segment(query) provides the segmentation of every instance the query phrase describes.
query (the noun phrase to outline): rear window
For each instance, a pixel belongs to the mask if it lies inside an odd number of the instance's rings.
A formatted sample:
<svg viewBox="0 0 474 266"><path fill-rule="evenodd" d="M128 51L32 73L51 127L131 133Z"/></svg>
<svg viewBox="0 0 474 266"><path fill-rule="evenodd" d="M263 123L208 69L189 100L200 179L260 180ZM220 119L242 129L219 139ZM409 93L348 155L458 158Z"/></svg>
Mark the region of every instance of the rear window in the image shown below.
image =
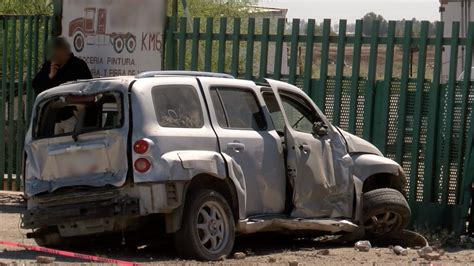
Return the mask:
<svg viewBox="0 0 474 266"><path fill-rule="evenodd" d="M35 132L34 136L37 138L48 138L66 135L80 134L87 132L99 131L123 127L123 102L121 93L117 92L108 92L94 95L81 96L67 95L53 98L41 104L39 108L39 115L36 119Z"/></svg>
<svg viewBox="0 0 474 266"><path fill-rule="evenodd" d="M157 86L152 89L152 96L158 124L163 127L182 128L201 128L204 124L202 107L195 87L188 85L168 85L164 86Z"/></svg>

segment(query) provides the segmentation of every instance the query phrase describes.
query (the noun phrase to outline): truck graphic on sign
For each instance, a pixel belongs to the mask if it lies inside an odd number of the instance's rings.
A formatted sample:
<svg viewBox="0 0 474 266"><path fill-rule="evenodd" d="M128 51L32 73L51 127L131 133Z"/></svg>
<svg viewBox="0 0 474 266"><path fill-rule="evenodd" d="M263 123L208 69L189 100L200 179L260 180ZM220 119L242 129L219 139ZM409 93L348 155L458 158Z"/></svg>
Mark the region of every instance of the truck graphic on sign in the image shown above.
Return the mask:
<svg viewBox="0 0 474 266"><path fill-rule="evenodd" d="M73 20L69 23L69 37L73 37L73 45L76 52L80 52L84 49L85 45L92 45L101 46L112 45L116 53L121 53L125 48L129 53L133 53L136 47L136 36L130 32L122 33L118 32L107 33L107 10L104 8L98 8L88 7L84 9L84 17L80 17Z"/></svg>

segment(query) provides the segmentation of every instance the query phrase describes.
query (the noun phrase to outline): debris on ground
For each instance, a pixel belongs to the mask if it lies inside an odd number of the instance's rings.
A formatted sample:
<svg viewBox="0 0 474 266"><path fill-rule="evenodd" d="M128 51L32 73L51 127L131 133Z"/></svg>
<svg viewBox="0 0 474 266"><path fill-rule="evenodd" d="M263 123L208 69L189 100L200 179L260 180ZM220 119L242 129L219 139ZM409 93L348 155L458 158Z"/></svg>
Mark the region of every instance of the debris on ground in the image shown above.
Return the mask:
<svg viewBox="0 0 474 266"><path fill-rule="evenodd" d="M408 255L408 249L404 248L401 246L397 245L392 248L393 252L397 255L401 255L404 256Z"/></svg>
<svg viewBox="0 0 474 266"><path fill-rule="evenodd" d="M276 258L272 257L271 256L268 260L269 263L274 263L278 260Z"/></svg>
<svg viewBox="0 0 474 266"><path fill-rule="evenodd" d="M327 249L321 249L323 250L319 250L315 253L318 255L322 255L324 256L329 255L330 251Z"/></svg>
<svg viewBox="0 0 474 266"><path fill-rule="evenodd" d="M326 235L318 237L317 237L313 239L313 241L320 242L328 242L338 240L343 235Z"/></svg>
<svg viewBox="0 0 474 266"><path fill-rule="evenodd" d="M36 262L39 264L49 264L53 263L56 259L55 257L41 256L37 256L36 258Z"/></svg>
<svg viewBox="0 0 474 266"><path fill-rule="evenodd" d="M242 252L235 252L233 257L235 258L233 259L240 260L241 260L246 258L246 254Z"/></svg>
<svg viewBox="0 0 474 266"><path fill-rule="evenodd" d="M439 260L442 255L444 254L444 250L436 250L429 246L426 246L422 248L417 250L419 257L423 258L429 261L438 260Z"/></svg>
<svg viewBox="0 0 474 266"><path fill-rule="evenodd" d="M298 261L290 261L289 264L289 266L298 266L299 262L298 264Z"/></svg>
<svg viewBox="0 0 474 266"><path fill-rule="evenodd" d="M438 252L429 252L431 253L427 253L423 255L423 258L430 261L437 260L439 260L441 256Z"/></svg>
<svg viewBox="0 0 474 266"><path fill-rule="evenodd" d="M354 249L359 251L368 252L371 248L372 247L370 242L366 240L362 240L364 241L359 241L355 243L354 248Z"/></svg>
<svg viewBox="0 0 474 266"><path fill-rule="evenodd" d="M25 203L25 201L22 193L18 192L8 192L2 191L2 193L0 193L0 204L9 205L24 205Z"/></svg>

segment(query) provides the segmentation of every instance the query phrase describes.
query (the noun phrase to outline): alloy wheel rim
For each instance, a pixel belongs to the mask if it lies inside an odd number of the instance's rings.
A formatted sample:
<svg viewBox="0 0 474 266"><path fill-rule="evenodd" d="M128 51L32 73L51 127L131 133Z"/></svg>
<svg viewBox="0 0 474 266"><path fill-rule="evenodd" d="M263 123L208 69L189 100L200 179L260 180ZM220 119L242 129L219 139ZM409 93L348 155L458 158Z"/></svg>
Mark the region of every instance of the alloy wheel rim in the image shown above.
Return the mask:
<svg viewBox="0 0 474 266"><path fill-rule="evenodd" d="M368 219L366 221L364 225L366 230L374 234L380 235L394 231L395 228L397 228L402 220L400 214L390 211L385 212L374 215Z"/></svg>
<svg viewBox="0 0 474 266"><path fill-rule="evenodd" d="M208 201L201 206L197 214L196 221L196 225L198 238L202 247L203 247L209 252L215 254L221 252L225 247L229 237L229 229L228 220L223 209L220 204L214 201Z"/></svg>

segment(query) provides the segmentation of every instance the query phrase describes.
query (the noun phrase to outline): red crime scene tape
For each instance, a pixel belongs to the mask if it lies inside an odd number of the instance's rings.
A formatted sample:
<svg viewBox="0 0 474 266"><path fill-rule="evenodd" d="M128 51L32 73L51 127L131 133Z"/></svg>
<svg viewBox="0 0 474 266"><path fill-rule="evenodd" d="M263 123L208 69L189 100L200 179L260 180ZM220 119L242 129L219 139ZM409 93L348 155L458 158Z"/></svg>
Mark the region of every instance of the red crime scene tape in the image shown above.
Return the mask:
<svg viewBox="0 0 474 266"><path fill-rule="evenodd" d="M122 266L138 266L141 264L119 260L101 257L83 254L73 252L54 249L37 246L23 244L14 242L4 241L0 241L0 245L14 247L22 248L26 250L34 251L52 254L67 257L74 258L91 261L105 263L110 263Z"/></svg>

